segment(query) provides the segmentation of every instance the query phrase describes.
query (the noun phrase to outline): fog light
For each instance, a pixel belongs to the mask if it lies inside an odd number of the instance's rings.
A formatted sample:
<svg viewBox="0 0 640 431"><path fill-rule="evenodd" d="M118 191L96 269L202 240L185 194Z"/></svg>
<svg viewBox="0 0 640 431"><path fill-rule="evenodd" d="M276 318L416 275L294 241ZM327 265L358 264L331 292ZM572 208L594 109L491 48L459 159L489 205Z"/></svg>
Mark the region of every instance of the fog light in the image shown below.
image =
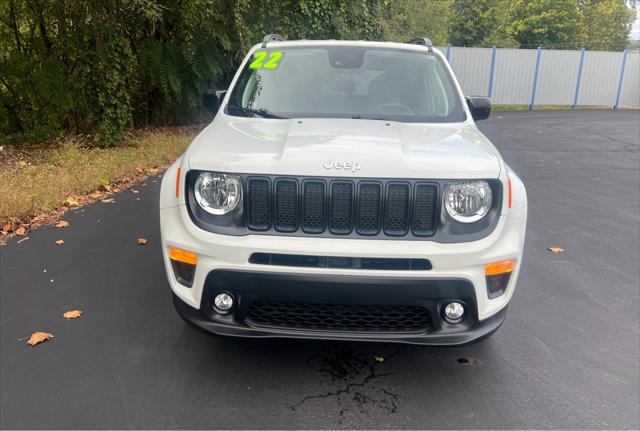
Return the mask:
<svg viewBox="0 0 640 431"><path fill-rule="evenodd" d="M445 319L450 323L457 323L461 320L465 313L465 309L464 305L459 302L450 302L445 306L444 311L444 315Z"/></svg>
<svg viewBox="0 0 640 431"><path fill-rule="evenodd" d="M234 300L233 296L227 293L219 293L214 299L214 308L218 311L224 313L228 312L234 305Z"/></svg>

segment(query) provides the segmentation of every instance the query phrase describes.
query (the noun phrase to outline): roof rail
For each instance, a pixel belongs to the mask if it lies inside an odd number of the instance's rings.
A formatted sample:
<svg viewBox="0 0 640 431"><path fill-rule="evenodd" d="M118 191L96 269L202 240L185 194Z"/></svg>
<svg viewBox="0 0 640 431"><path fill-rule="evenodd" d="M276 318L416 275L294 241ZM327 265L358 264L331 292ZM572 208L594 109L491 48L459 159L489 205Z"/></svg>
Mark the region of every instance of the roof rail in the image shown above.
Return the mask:
<svg viewBox="0 0 640 431"><path fill-rule="evenodd" d="M283 41L283 37L281 35L277 34L266 34L268 35L264 36L262 43L262 48L266 48L268 42L273 41Z"/></svg>
<svg viewBox="0 0 640 431"><path fill-rule="evenodd" d="M433 45L431 40L427 38L415 38L411 40L406 43L413 44L422 45L428 48L428 49L431 53Z"/></svg>

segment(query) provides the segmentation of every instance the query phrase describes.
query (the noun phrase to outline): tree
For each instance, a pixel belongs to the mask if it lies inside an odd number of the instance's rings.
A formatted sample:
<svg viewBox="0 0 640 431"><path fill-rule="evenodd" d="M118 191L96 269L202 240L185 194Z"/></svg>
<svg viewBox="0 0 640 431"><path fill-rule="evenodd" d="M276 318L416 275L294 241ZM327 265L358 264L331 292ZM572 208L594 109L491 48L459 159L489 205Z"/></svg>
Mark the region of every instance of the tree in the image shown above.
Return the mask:
<svg viewBox="0 0 640 431"><path fill-rule="evenodd" d="M418 37L428 37L435 45L443 45L447 43L451 0L426 1L414 0L396 0L385 2L382 14L382 25L384 40L403 42Z"/></svg>
<svg viewBox="0 0 640 431"><path fill-rule="evenodd" d="M599 50L615 50L620 51L624 49L627 44L632 23L635 19L636 12L633 8L628 6L625 0L583 0L580 6L584 19L583 34L586 49Z"/></svg>
<svg viewBox="0 0 640 431"><path fill-rule="evenodd" d="M569 49L580 48L582 40L582 15L578 8L576 0L512 0L509 15L509 23L506 28L506 32L522 46L531 48L539 46L548 48Z"/></svg>
<svg viewBox="0 0 640 431"><path fill-rule="evenodd" d="M497 7L506 3L500 0L454 0L451 7L451 13L449 35L449 42L455 46L478 46L491 34L498 25L498 16L496 12Z"/></svg>

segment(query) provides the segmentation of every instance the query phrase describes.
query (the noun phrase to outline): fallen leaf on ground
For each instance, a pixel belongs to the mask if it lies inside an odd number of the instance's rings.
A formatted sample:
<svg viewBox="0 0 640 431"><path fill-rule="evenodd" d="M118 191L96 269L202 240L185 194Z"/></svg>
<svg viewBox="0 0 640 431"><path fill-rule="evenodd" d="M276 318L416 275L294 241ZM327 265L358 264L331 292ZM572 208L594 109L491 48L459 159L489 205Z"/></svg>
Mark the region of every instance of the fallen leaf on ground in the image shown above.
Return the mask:
<svg viewBox="0 0 640 431"><path fill-rule="evenodd" d="M103 199L102 202L107 203L113 203L114 201L114 199L112 198L106 198L108 199Z"/></svg>
<svg viewBox="0 0 640 431"><path fill-rule="evenodd" d="M104 194L103 192L97 191L89 194L89 197L93 199L97 199L101 198Z"/></svg>
<svg viewBox="0 0 640 431"><path fill-rule="evenodd" d="M19 228L15 230L15 234L18 236L24 236L26 233L26 229L23 227L19 227Z"/></svg>
<svg viewBox="0 0 640 431"><path fill-rule="evenodd" d="M384 362L384 357L382 356L374 356L374 359L378 362Z"/></svg>
<svg viewBox="0 0 640 431"><path fill-rule="evenodd" d="M68 311L63 314L63 317L67 319L75 319L80 317L83 313L83 311L81 310L79 310L75 309L77 310L72 310Z"/></svg>
<svg viewBox="0 0 640 431"><path fill-rule="evenodd" d="M139 238L137 239L138 245L142 245L143 246L148 244L148 240L144 238Z"/></svg>
<svg viewBox="0 0 640 431"><path fill-rule="evenodd" d="M50 333L42 332L34 332L26 343L32 346L34 346L38 344L48 340L54 337L54 335Z"/></svg>
<svg viewBox="0 0 640 431"><path fill-rule="evenodd" d="M17 164L19 167L25 167L29 165L30 164L25 161L18 161Z"/></svg>
<svg viewBox="0 0 640 431"><path fill-rule="evenodd" d="M7 222L2 227L2 231L5 232L5 233L10 231L12 226L11 223Z"/></svg>
<svg viewBox="0 0 640 431"><path fill-rule="evenodd" d="M69 222L62 220L55 225L55 227L60 228L64 228L69 227Z"/></svg>
<svg viewBox="0 0 640 431"><path fill-rule="evenodd" d="M57 240L54 242L58 245L63 245L65 243L64 240L60 239L58 240Z"/></svg>
<svg viewBox="0 0 640 431"><path fill-rule="evenodd" d="M77 199L73 197L68 197L65 201L66 204L70 206L78 206L80 205Z"/></svg>
<svg viewBox="0 0 640 431"><path fill-rule="evenodd" d="M137 190L133 189L130 191L134 194L138 194L140 192Z"/></svg>
<svg viewBox="0 0 640 431"><path fill-rule="evenodd" d="M548 247L548 250L554 253L563 253L565 250L563 248L556 246L551 246L553 247Z"/></svg>

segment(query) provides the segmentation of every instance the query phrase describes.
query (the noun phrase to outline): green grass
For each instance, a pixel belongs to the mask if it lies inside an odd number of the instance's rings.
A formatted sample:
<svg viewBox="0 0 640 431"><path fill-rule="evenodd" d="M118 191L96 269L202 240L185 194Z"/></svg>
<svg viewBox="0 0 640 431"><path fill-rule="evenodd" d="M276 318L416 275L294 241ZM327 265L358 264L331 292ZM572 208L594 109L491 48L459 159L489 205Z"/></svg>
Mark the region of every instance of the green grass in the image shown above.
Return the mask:
<svg viewBox="0 0 640 431"><path fill-rule="evenodd" d="M94 148L84 148L71 138L64 139L59 146L36 149L23 160L13 161L0 169L0 225L7 221L26 220L34 216L53 209L61 207L69 196L90 194L109 184L133 180L143 172L165 166L178 157L186 148L195 135L194 129L162 129L162 130L140 133L136 136L127 138L121 146L106 149Z"/></svg>
<svg viewBox="0 0 640 431"><path fill-rule="evenodd" d="M529 110L529 105L500 104L492 104L491 108L492 112L515 111L520 111ZM569 110L573 107L570 105L536 105L533 110Z"/></svg>

